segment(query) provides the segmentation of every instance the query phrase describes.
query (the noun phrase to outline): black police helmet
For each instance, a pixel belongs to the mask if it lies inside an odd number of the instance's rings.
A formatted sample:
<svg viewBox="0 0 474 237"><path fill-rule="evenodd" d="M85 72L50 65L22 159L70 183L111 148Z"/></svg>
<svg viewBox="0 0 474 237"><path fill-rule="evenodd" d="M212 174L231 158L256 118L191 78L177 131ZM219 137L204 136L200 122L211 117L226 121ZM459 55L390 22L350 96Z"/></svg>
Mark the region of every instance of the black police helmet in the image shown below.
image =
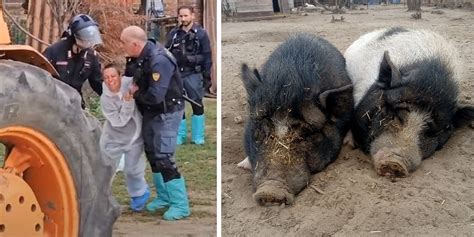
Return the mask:
<svg viewBox="0 0 474 237"><path fill-rule="evenodd" d="M88 15L84 14L79 14L72 18L68 27L71 35L76 39L76 43L83 48L90 48L96 45L103 43L97 23Z"/></svg>

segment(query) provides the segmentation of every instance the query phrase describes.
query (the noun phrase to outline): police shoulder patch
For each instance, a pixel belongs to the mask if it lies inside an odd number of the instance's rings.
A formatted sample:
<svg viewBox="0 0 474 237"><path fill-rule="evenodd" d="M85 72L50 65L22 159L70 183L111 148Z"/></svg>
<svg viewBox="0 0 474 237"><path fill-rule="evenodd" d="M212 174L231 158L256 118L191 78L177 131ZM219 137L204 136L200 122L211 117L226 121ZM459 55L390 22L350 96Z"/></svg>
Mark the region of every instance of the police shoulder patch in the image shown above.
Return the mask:
<svg viewBox="0 0 474 237"><path fill-rule="evenodd" d="M152 77L154 81L158 81L160 78L160 74L156 72L154 73L152 73Z"/></svg>

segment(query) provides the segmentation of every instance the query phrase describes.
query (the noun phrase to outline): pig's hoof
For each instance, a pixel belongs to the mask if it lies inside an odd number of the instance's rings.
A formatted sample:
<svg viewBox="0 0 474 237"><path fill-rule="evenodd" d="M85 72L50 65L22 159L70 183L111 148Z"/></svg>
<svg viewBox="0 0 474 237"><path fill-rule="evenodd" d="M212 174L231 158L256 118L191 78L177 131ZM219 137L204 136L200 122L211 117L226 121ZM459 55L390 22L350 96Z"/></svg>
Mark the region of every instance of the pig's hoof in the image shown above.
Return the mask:
<svg viewBox="0 0 474 237"><path fill-rule="evenodd" d="M251 166L250 161L248 157L246 157L246 158L237 164L237 167L248 170L251 170Z"/></svg>
<svg viewBox="0 0 474 237"><path fill-rule="evenodd" d="M259 204L263 206L274 205L280 205L284 203L288 205L292 204L294 200L294 196L292 193L288 192L287 188L283 186L281 182L277 181L267 181L258 187L256 192L253 195L254 200Z"/></svg>
<svg viewBox="0 0 474 237"><path fill-rule="evenodd" d="M378 174L382 176L395 177L404 177L408 176L409 172L405 164L399 160L387 158L386 159L380 160L377 162L375 162L375 168Z"/></svg>
<svg viewBox="0 0 474 237"><path fill-rule="evenodd" d="M349 130L346 135L343 141L344 146L345 145L349 145L351 148L355 148L355 145L352 132L353 131Z"/></svg>

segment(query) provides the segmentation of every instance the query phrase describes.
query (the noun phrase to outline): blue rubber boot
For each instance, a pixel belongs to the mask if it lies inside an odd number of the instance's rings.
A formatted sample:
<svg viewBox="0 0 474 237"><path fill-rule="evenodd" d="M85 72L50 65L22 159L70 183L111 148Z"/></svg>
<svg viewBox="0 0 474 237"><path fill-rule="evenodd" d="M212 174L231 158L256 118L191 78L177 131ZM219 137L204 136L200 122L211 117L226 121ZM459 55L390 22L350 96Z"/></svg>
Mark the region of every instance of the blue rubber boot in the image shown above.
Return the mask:
<svg viewBox="0 0 474 237"><path fill-rule="evenodd" d="M147 188L145 192L142 196L134 197L131 198L131 201L130 206L133 211L137 212L141 212L145 207L145 205L148 200L150 196L150 191L148 187Z"/></svg>
<svg viewBox="0 0 474 237"><path fill-rule="evenodd" d="M178 130L177 143L175 144L179 145L184 144L186 142L187 136L186 119L182 119Z"/></svg>
<svg viewBox="0 0 474 237"><path fill-rule="evenodd" d="M165 183L168 193L170 200L170 208L164 213L163 218L169 221L178 220L190 216L190 211L188 198L186 190L184 178L182 177L179 179L174 179L166 183Z"/></svg>
<svg viewBox="0 0 474 237"><path fill-rule="evenodd" d="M196 144L201 145L205 143L205 118L204 114L200 115L192 115L191 126L192 124L192 142Z"/></svg>
<svg viewBox="0 0 474 237"><path fill-rule="evenodd" d="M150 212L155 212L159 210L160 209L166 208L170 206L169 201L168 193L162 176L161 173L153 173L153 180L156 190L157 197L151 202L146 205L146 209Z"/></svg>

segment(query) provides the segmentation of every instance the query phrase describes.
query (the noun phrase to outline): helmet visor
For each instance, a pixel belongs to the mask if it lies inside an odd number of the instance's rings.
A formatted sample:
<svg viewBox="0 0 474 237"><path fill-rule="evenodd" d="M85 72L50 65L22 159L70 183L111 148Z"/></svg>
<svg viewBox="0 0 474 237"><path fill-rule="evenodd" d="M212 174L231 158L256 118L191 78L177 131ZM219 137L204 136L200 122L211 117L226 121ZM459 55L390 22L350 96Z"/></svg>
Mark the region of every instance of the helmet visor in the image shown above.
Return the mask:
<svg viewBox="0 0 474 237"><path fill-rule="evenodd" d="M76 32L75 37L76 39L80 41L85 45L90 46L85 48L93 47L95 46L103 43L99 30L97 26L93 25L94 26L89 26L81 29Z"/></svg>

